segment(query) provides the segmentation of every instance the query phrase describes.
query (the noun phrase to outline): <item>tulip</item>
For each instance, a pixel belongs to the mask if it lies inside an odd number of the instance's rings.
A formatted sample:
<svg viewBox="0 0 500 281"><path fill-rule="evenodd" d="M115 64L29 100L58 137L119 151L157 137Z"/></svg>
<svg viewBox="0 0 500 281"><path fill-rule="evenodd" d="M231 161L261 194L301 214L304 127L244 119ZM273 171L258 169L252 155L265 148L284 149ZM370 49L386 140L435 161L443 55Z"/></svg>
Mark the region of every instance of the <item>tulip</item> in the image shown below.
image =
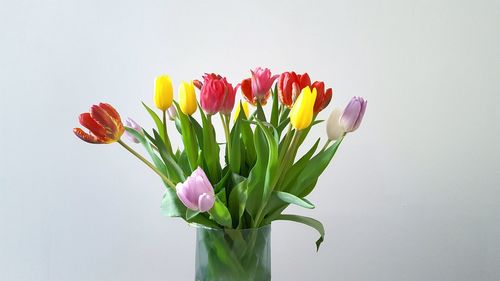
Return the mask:
<svg viewBox="0 0 500 281"><path fill-rule="evenodd" d="M227 91L227 82L220 75L213 74L206 74L203 76L204 80L200 95L201 106L206 113L211 115L215 114L220 111L224 101Z"/></svg>
<svg viewBox="0 0 500 281"><path fill-rule="evenodd" d="M133 129L141 134L144 134L143 131L142 127L131 118L127 118L125 122L125 126ZM132 142L139 143L139 140L131 134L129 132L125 131L125 134Z"/></svg>
<svg viewBox="0 0 500 281"><path fill-rule="evenodd" d="M205 212L209 210L213 207L215 200L215 195L213 187L207 177L204 171L199 167L182 183L178 183L176 186L176 192L178 197L184 205L188 208L192 210L201 212Z"/></svg>
<svg viewBox="0 0 500 281"><path fill-rule="evenodd" d="M367 101L360 97L354 96L344 110L340 118L340 124L343 128L345 132L352 132L356 130L360 125L364 115L366 109Z"/></svg>
<svg viewBox="0 0 500 281"><path fill-rule="evenodd" d="M154 98L154 102L156 107L161 110L165 111L171 106L173 99L173 88L171 80L168 75L161 75L156 78L155 83Z"/></svg>
<svg viewBox="0 0 500 281"><path fill-rule="evenodd" d="M249 107L247 102L241 102L241 100L238 106L237 106L235 110L234 121L236 121L239 116L241 109L242 106L243 110L243 111L247 119L249 116Z"/></svg>
<svg viewBox="0 0 500 281"><path fill-rule="evenodd" d="M329 141L333 141L336 140L345 134L345 132L342 126L340 126L340 118L342 114L342 110L339 108L335 108L331 113L327 121L326 128L327 134Z"/></svg>
<svg viewBox="0 0 500 281"><path fill-rule="evenodd" d="M234 106L235 102L235 96L237 88L233 88L232 84L227 82L225 78L222 80L225 82L226 86L226 95L222 104L220 111L222 114L229 115L231 112Z"/></svg>
<svg viewBox="0 0 500 281"><path fill-rule="evenodd" d="M80 128L74 128L73 131L77 137L88 143L99 144L109 144L118 141L124 133L124 128L118 112L110 105L106 103L101 103L98 105L94 105L90 108L90 112L80 114L79 119L80 124L89 130L89 133L85 132Z"/></svg>
<svg viewBox="0 0 500 281"><path fill-rule="evenodd" d="M251 71L252 75L251 82L252 82L251 87L252 85L252 92L257 99L258 100L264 98L271 88L274 81L280 76L278 75L271 76L270 69L266 68L257 67L255 70Z"/></svg>
<svg viewBox="0 0 500 281"><path fill-rule="evenodd" d="M316 89L314 87L312 90L308 87L305 87L295 102L291 110L290 115L290 121L293 127L297 130L301 130L307 128L311 124L313 117L313 109L317 93Z"/></svg>
<svg viewBox="0 0 500 281"><path fill-rule="evenodd" d="M176 107L175 105L171 105L167 110L166 113L169 119L169 120L173 121L175 120L177 116L177 112Z"/></svg>
<svg viewBox="0 0 500 281"><path fill-rule="evenodd" d="M325 92L325 86L324 82L319 81L315 81L311 86L317 90L317 94L315 103L314 108L314 114L318 113L328 106L332 98L333 91L332 88L328 88Z"/></svg>
<svg viewBox="0 0 500 281"><path fill-rule="evenodd" d="M193 82L188 83L183 81L179 87L179 105L182 112L187 115L191 115L196 111L197 107L197 102L196 95Z"/></svg>
<svg viewBox="0 0 500 281"><path fill-rule="evenodd" d="M297 98L303 88L307 86L311 86L311 82L308 73L301 74L303 75L298 75L294 72L285 72L280 75L278 82L278 96L282 104L290 108L292 107L293 103Z"/></svg>

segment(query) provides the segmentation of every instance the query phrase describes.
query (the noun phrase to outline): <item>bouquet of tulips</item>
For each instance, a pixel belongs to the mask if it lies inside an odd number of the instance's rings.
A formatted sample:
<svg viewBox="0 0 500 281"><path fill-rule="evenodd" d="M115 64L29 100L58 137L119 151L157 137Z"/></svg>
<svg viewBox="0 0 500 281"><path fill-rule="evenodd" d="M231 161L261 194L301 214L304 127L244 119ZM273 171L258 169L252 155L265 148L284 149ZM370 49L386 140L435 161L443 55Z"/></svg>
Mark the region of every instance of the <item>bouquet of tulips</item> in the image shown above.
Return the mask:
<svg viewBox="0 0 500 281"><path fill-rule="evenodd" d="M332 98L332 89L325 86L324 82L318 81L312 83L307 73L286 72L279 75L272 75L269 69L259 67L252 71L250 77L233 86L226 78L213 73L204 75L202 81L196 80L180 83L177 102L173 98L173 85L168 75L161 75L155 79L154 103L160 115L147 105L142 103L157 127L148 131L129 118L123 126L119 113L110 105L105 103L91 106L90 112L79 115L79 123L90 131L88 133L77 127L73 132L84 141L96 144L107 144L117 142L143 162L159 176L166 186L161 206L162 213L167 216L181 218L187 222L215 229L254 229L267 225L276 220L289 220L305 224L317 230L321 234L317 246L323 241L324 229L320 222L308 217L282 213L291 204L310 209L315 207L306 197L313 191L319 177L328 165L346 134L358 129L368 103L362 98L355 96L343 110L334 109L326 123L328 138L321 149L319 138L303 155L296 155L312 127L323 122L317 119L318 113L327 107ZM150 159L146 159L121 139L124 132L133 142L142 144ZM169 136L175 128L182 137L183 147L173 149ZM224 129L224 142L215 135L214 122L221 122ZM245 100L234 104L237 91L242 93ZM196 90L200 92L198 100ZM200 117L197 121L195 113Z"/></svg>

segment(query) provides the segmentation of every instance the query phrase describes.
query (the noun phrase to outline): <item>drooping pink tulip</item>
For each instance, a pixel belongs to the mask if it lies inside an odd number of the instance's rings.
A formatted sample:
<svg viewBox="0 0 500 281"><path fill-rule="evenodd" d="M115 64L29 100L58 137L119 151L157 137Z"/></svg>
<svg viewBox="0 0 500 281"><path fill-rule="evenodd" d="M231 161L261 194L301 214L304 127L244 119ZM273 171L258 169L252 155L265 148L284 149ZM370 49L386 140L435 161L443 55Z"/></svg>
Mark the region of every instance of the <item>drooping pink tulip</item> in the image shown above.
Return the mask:
<svg viewBox="0 0 500 281"><path fill-rule="evenodd" d="M367 101L360 97L354 96L344 110L342 115L340 118L340 124L345 132L352 132L356 130L360 125L364 115L367 105Z"/></svg>
<svg viewBox="0 0 500 281"><path fill-rule="evenodd" d="M195 211L204 212L209 211L213 207L215 200L215 195L214 190L212 185L208 179L204 171L199 167L182 183L178 183L176 187L176 192L178 197L185 206L190 209Z"/></svg>
<svg viewBox="0 0 500 281"><path fill-rule="evenodd" d="M280 75L271 76L271 71L267 68L257 67L252 72L251 83L252 93L254 97L258 100L264 99L271 88L274 82Z"/></svg>
<svg viewBox="0 0 500 281"><path fill-rule="evenodd" d="M131 128L140 133L143 134L143 130L142 127L131 118L127 118L125 122L125 126ZM127 131L125 131L125 134L132 142L139 143L139 140Z"/></svg>

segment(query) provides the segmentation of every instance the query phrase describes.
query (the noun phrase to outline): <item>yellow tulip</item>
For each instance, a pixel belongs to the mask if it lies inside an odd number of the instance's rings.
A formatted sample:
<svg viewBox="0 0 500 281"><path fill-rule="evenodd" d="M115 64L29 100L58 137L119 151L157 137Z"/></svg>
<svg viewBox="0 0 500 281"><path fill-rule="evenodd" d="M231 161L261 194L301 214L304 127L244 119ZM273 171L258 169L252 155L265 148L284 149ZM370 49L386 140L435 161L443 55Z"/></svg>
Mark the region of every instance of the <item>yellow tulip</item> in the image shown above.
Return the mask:
<svg viewBox="0 0 500 281"><path fill-rule="evenodd" d="M294 103L292 109L290 113L290 121L293 127L297 130L301 130L307 128L311 124L313 117L313 110L317 93L315 88L311 91L310 87L305 87L297 99Z"/></svg>
<svg viewBox="0 0 500 281"><path fill-rule="evenodd" d="M155 78L154 101L155 105L159 110L165 111L171 106L173 99L173 88L171 80L168 75L161 75Z"/></svg>
<svg viewBox="0 0 500 281"><path fill-rule="evenodd" d="M189 83L183 81L179 87L179 105L182 112L187 115L191 115L196 111L197 107L197 102L195 90L194 85L192 81Z"/></svg>
<svg viewBox="0 0 500 281"><path fill-rule="evenodd" d="M238 104L236 107L234 117L233 117L235 122L240 113L240 105L241 104L241 107L243 107L243 110L247 119L249 116L249 110L248 103L243 101L243 102L240 101L240 104Z"/></svg>

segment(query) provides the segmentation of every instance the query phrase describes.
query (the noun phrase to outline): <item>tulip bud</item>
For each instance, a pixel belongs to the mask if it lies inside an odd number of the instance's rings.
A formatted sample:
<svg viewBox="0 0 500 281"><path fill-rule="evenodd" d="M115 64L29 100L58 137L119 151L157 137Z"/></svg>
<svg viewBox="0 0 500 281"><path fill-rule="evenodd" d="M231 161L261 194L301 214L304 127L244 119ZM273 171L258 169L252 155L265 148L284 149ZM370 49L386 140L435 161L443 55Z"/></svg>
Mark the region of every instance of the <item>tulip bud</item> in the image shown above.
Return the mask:
<svg viewBox="0 0 500 281"><path fill-rule="evenodd" d="M340 124L343 128L345 132L352 132L356 130L360 125L364 115L366 109L367 101L360 97L353 97L349 103L344 110L340 118Z"/></svg>
<svg viewBox="0 0 500 281"><path fill-rule="evenodd" d="M201 89L200 98L200 103L203 110L208 114L212 115L217 113L220 111L227 93L227 82L219 75L213 73L204 75L204 81L203 85Z"/></svg>
<svg viewBox="0 0 500 281"><path fill-rule="evenodd" d="M143 130L142 127L131 118L127 118L125 122L125 126L131 128L140 133L143 134ZM132 142L139 143L139 140L133 136L133 135L126 131L125 132L126 135Z"/></svg>
<svg viewBox="0 0 500 281"><path fill-rule="evenodd" d="M201 212L205 212L209 210L213 207L215 200L215 195L213 187L202 169L199 166L186 180L185 182L177 184L176 189L177 196L186 207L192 210Z"/></svg>
<svg viewBox="0 0 500 281"><path fill-rule="evenodd" d="M188 83L183 81L179 87L179 105L182 112L187 115L191 115L195 112L197 108L197 104L196 95L193 82Z"/></svg>
<svg viewBox="0 0 500 281"><path fill-rule="evenodd" d="M301 130L307 128L311 124L313 117L313 109L317 93L315 88L311 91L310 87L305 87L295 102L290 113L290 121L293 127L297 130Z"/></svg>
<svg viewBox="0 0 500 281"><path fill-rule="evenodd" d="M326 126L327 135L329 140L332 141L336 140L345 134L345 133L344 129L340 126L340 118L342 114L342 110L339 108L335 108L331 113L327 121Z"/></svg>
<svg viewBox="0 0 500 281"><path fill-rule="evenodd" d="M166 112L169 119L169 120L174 121L177 116L177 111L175 105L171 105L167 110Z"/></svg>
<svg viewBox="0 0 500 281"><path fill-rule="evenodd" d="M249 116L249 107L247 102L244 102L240 101L240 102L236 108L235 111L234 117L233 117L235 122L239 116L241 109L242 106L243 110L243 111L247 119Z"/></svg>
<svg viewBox="0 0 500 281"><path fill-rule="evenodd" d="M173 88L171 80L168 75L161 75L156 78L155 82L154 97L154 102L156 107L161 110L165 111L171 106L173 99Z"/></svg>

